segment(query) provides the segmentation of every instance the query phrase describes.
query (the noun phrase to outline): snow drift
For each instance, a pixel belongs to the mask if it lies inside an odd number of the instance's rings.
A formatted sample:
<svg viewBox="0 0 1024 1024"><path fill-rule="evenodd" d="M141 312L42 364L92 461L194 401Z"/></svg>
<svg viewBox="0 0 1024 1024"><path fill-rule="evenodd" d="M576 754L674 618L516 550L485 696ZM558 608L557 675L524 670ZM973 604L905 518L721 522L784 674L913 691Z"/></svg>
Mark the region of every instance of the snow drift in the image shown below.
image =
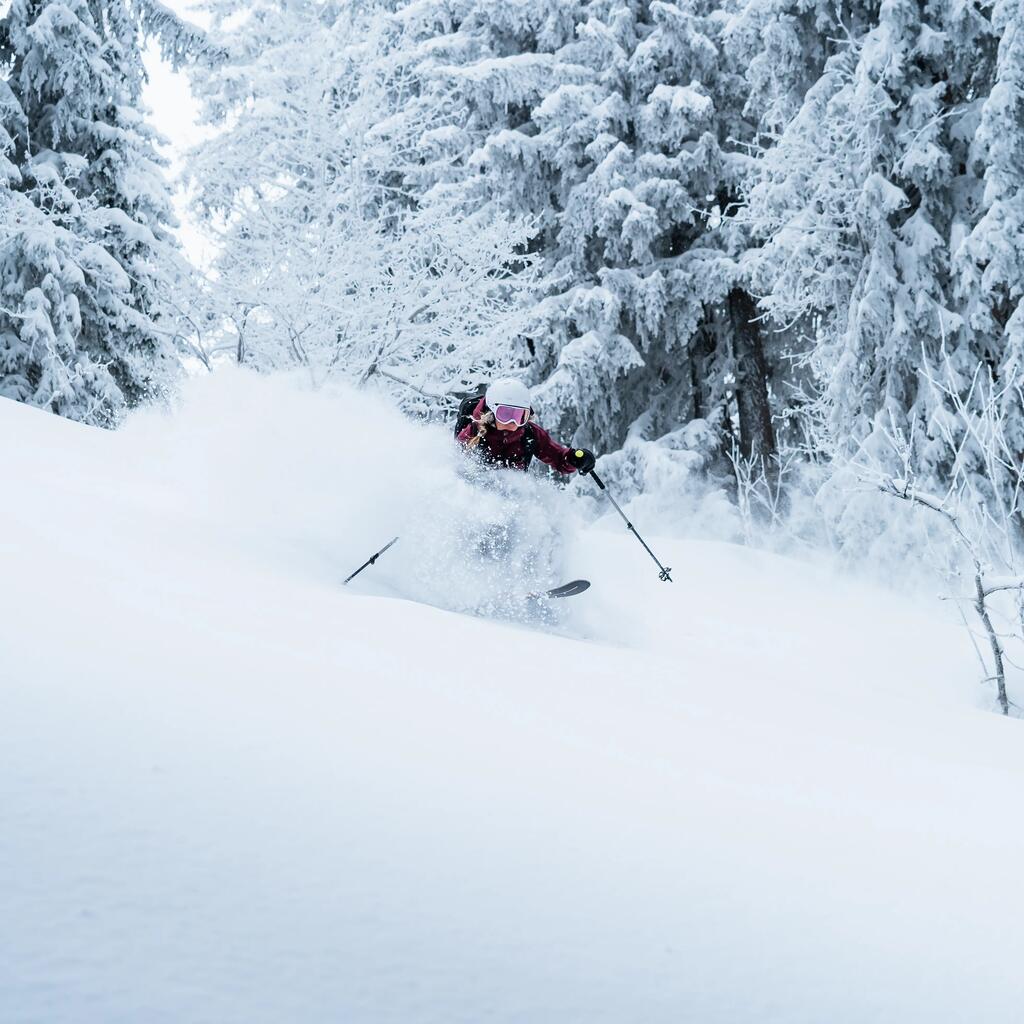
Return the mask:
<svg viewBox="0 0 1024 1024"><path fill-rule="evenodd" d="M424 558L432 528L466 514L461 479L444 430L413 427L365 395L309 397L287 384L230 374L199 383L177 416L140 415L118 434L101 433L0 401L7 483L0 507L0 665L4 710L0 735L0 1019L23 1021L617 1022L1015 1022L1024 990L1016 965L1024 951L1017 869L1024 831L1015 807L1024 777L1020 723L990 714L966 636L938 613L802 564L721 543L657 540L678 581L666 586L615 520L578 526L570 492L540 492L559 509L567 571L595 581L557 633L455 613L424 603L426 580L457 580L456 560ZM337 582L394 532L404 539L356 588Z"/></svg>

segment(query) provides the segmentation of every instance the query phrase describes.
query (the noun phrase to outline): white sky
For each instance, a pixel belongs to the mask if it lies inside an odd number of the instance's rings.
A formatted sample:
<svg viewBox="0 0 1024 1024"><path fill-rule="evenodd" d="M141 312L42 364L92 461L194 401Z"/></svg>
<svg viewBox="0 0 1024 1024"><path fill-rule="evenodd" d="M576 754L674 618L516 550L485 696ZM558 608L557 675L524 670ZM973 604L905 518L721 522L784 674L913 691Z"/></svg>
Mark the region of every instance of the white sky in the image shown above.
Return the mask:
<svg viewBox="0 0 1024 1024"><path fill-rule="evenodd" d="M151 45L146 52L146 63L150 78L149 84L144 91L143 98L152 111L156 127L170 141L166 154L172 162L168 172L174 181L182 171L182 158L187 149L202 139L203 135L198 126L198 105L192 96L186 76L172 71L171 66L162 60L155 45ZM177 187L175 198L176 211L181 222L180 235L188 257L199 266L208 262L212 254L211 246L198 229L195 222L189 215L187 196ZM164 0L168 7L199 24L205 24L207 19L198 9L199 0Z"/></svg>

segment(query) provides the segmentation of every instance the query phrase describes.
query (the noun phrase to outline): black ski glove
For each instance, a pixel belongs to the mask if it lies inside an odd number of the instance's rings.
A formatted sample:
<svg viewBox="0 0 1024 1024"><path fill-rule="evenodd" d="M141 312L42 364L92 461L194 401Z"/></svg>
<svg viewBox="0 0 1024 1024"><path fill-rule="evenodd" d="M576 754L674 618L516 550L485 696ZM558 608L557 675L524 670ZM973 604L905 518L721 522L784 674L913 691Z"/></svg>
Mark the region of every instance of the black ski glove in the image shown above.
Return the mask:
<svg viewBox="0 0 1024 1024"><path fill-rule="evenodd" d="M590 472L595 468L596 459L593 453L586 449L574 449L570 451L568 458L570 462L582 476Z"/></svg>

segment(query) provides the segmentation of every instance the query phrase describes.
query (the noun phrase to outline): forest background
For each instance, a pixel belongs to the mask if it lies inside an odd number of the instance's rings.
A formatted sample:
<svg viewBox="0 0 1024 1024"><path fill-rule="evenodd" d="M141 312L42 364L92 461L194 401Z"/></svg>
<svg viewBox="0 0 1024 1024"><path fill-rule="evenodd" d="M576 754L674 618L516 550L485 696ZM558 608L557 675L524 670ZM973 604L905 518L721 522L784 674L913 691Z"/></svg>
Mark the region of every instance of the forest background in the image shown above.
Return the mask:
<svg viewBox="0 0 1024 1024"><path fill-rule="evenodd" d="M532 385L539 417L556 435L596 449L604 477L667 531L713 530L749 542L832 551L848 561L914 576L923 563L961 581L982 620L992 597L1012 630L1019 626L1024 317L1024 7L1013 0L539 0L266 0L168 4L152 0L16 0L1 7L0 166L0 395L94 425L115 428L136 405L173 402L182 376L233 361L260 373L299 372L314 389L344 381L383 393L410 416L443 421L461 394L496 374L519 373ZM193 98L173 104L192 148L166 156L153 112L170 68L188 77Z"/></svg>

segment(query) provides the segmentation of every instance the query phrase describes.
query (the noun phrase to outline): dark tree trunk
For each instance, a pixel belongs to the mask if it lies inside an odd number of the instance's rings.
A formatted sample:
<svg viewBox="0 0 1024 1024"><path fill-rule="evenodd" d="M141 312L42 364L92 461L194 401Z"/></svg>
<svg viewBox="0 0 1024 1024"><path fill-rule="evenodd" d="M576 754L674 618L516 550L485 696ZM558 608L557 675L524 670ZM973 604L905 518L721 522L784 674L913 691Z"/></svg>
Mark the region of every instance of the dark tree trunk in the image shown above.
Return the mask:
<svg viewBox="0 0 1024 1024"><path fill-rule="evenodd" d="M741 453L748 458L773 454L776 449L768 391L768 374L755 303L747 291L735 287L728 296L728 309L733 333L736 370L736 392L739 420Z"/></svg>

